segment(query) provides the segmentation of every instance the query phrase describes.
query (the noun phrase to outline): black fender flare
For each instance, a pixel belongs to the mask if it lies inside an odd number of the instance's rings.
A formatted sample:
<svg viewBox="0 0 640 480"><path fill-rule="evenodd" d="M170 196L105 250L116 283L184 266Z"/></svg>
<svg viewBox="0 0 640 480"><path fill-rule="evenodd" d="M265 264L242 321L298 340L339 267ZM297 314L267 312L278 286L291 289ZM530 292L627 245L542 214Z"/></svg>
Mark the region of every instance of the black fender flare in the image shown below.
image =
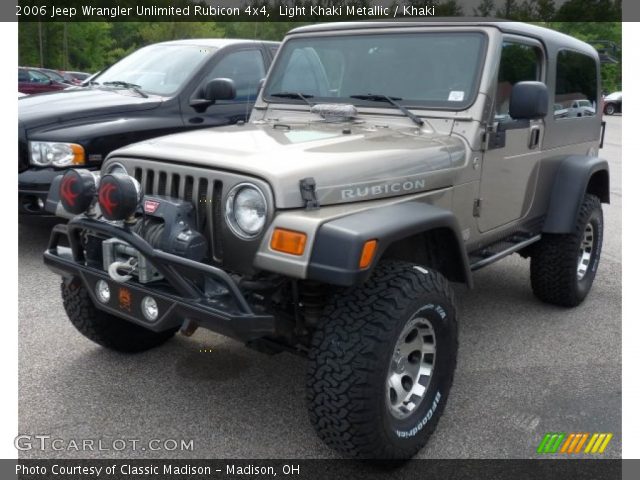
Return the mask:
<svg viewBox="0 0 640 480"><path fill-rule="evenodd" d="M609 203L609 168L606 160L596 157L577 155L571 155L562 160L556 172L547 210L547 214L543 228L543 233L555 233L559 234L572 232L580 206L586 193L592 193L599 197L602 203Z"/></svg>
<svg viewBox="0 0 640 480"><path fill-rule="evenodd" d="M307 271L307 279L343 286L351 286L365 282L387 248L394 242L435 229L445 229L453 241L448 246L456 266L455 274L450 280L464 282L471 288L473 283L467 254L457 221L452 212L436 206L414 201L410 201L381 207L377 207L345 216L322 224L316 234ZM359 265L362 249L366 241L376 239L378 244L373 261L368 268L361 269Z"/></svg>

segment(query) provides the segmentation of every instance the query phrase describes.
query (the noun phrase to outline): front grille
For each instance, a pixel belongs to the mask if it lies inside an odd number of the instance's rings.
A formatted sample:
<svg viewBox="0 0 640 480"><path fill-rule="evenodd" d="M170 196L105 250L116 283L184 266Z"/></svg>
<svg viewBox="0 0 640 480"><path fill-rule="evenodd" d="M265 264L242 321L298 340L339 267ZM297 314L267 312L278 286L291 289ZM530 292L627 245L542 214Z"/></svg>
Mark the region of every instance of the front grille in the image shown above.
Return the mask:
<svg viewBox="0 0 640 480"><path fill-rule="evenodd" d="M223 212L221 206L223 181L205 176L205 170L201 175L195 174L193 175L137 166L133 170L133 175L142 187L144 194L149 195L171 196L194 204L198 230L207 237L209 249L214 261L221 263L223 258L221 229Z"/></svg>
<svg viewBox="0 0 640 480"><path fill-rule="evenodd" d="M18 154L18 171L21 172L29 168L28 148L25 136L24 129L19 126Z"/></svg>

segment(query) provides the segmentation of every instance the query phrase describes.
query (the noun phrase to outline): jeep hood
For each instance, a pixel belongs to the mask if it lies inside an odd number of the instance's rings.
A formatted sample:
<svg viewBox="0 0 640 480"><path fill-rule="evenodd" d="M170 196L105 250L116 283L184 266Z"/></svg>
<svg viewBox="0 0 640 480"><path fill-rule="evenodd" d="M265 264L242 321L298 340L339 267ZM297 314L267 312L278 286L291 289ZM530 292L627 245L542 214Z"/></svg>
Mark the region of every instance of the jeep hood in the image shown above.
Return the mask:
<svg viewBox="0 0 640 480"><path fill-rule="evenodd" d="M457 168L464 164L465 148L461 140L451 136L414 128L387 128L363 124L359 125L322 123L300 125L254 124L193 131L153 139L122 148L111 154L111 158L129 156L146 159L155 159L161 162L187 164L214 170L219 169L262 178L271 185L277 208L294 208L303 206L299 184L301 178L314 177L318 199L321 205L326 205L388 197L448 187L452 185Z"/></svg>
<svg viewBox="0 0 640 480"><path fill-rule="evenodd" d="M28 130L45 126L70 122L81 119L118 114L127 112L151 109L159 106L163 98L151 96L144 98L135 93L123 89L119 90L103 88L78 87L56 92L46 93L21 97L18 102L18 112L19 122Z"/></svg>

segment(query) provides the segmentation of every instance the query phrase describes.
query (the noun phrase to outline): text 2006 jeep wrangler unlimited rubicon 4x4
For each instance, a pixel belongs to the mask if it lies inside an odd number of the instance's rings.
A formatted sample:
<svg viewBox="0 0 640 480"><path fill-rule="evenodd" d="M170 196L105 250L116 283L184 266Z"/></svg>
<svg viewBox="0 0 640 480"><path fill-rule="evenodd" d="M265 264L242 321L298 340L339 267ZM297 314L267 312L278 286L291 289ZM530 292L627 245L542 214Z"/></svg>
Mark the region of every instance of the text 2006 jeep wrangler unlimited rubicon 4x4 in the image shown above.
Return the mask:
<svg viewBox="0 0 640 480"><path fill-rule="evenodd" d="M133 353L161 345L179 329L189 335L199 325L269 352L291 350L308 356L307 397L310 420L324 442L345 455L370 458L410 458L426 443L444 409L454 373L458 345L456 307L450 281L472 285L472 272L514 252L530 258L533 294L546 302L573 308L584 300L595 277L603 240L602 202L609 202L608 164L597 157L601 134L601 115L554 119L554 105L600 98L598 54L592 47L573 38L539 27L509 23L373 23L332 24L298 28L287 36L268 75L248 123L157 138L112 152L98 176L83 170L68 171L50 190L49 205L75 215L66 225L55 228L44 258L49 267L63 276L62 297L70 320L81 333L106 348ZM226 78L212 83L210 95L219 100L234 98L234 84Z"/></svg>

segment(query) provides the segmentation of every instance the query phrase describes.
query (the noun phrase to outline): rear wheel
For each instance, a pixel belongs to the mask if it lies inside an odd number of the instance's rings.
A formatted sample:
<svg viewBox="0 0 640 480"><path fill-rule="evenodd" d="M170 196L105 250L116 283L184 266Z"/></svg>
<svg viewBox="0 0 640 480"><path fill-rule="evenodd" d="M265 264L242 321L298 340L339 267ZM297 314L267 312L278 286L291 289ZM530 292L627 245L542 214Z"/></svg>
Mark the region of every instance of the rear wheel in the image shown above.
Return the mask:
<svg viewBox="0 0 640 480"><path fill-rule="evenodd" d="M80 333L97 344L112 350L131 353L145 351L160 345L173 337L177 329L157 333L127 321L98 309L94 305L87 290L79 279L75 278L68 281L63 281L61 287L64 308L71 322Z"/></svg>
<svg viewBox="0 0 640 480"><path fill-rule="evenodd" d="M389 262L380 265L365 284L335 297L327 307L312 340L307 379L307 395L310 418L320 438L328 445L346 456L364 458L409 458L425 445L443 412L455 370L457 350L457 327L453 293L445 278L435 271L403 262Z"/></svg>
<svg viewBox="0 0 640 480"><path fill-rule="evenodd" d="M603 216L600 201L595 195L586 194L579 211L574 231L568 234L544 234L542 239L532 248L530 274L533 292L540 299L545 302L562 306L571 307L579 305L589 293L597 271L603 240Z"/></svg>
<svg viewBox="0 0 640 480"><path fill-rule="evenodd" d="M604 112L607 115L612 115L615 113L616 109L614 104L613 104L610 103L605 105Z"/></svg>

